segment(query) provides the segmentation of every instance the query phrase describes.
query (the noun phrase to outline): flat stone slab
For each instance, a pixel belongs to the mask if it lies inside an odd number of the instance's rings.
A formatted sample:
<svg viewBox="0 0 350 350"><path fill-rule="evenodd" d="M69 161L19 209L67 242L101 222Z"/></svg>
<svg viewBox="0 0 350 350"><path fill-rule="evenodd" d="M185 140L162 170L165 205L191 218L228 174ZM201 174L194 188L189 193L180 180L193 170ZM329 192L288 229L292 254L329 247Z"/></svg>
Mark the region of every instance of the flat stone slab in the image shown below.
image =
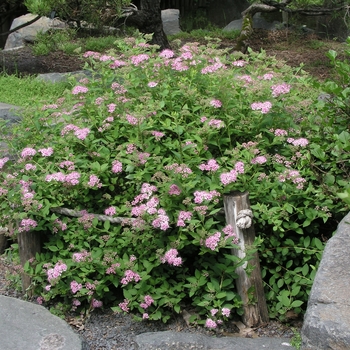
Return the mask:
<svg viewBox="0 0 350 350"><path fill-rule="evenodd" d="M234 337L227 337L217 338L199 334L187 333L179 333L171 331L165 331L161 332L150 332L137 335L135 339L137 349L142 350L184 350L188 349L195 350L229 350L233 349L246 350L291 350L296 349L290 345L290 339L263 337L251 339L252 338Z"/></svg>
<svg viewBox="0 0 350 350"><path fill-rule="evenodd" d="M42 306L27 302L14 298L0 295L0 350L80 350L84 349L83 344L79 336L71 329L67 323L58 317L52 314Z"/></svg>
<svg viewBox="0 0 350 350"><path fill-rule="evenodd" d="M337 350L350 350L350 344L350 257L349 253L350 249L350 212L340 223L334 236L327 242L310 294L301 334L302 336L302 350L318 350L322 349Z"/></svg>
<svg viewBox="0 0 350 350"><path fill-rule="evenodd" d="M19 111L20 107L13 105L0 102L0 118L8 121L12 123L20 120Z"/></svg>

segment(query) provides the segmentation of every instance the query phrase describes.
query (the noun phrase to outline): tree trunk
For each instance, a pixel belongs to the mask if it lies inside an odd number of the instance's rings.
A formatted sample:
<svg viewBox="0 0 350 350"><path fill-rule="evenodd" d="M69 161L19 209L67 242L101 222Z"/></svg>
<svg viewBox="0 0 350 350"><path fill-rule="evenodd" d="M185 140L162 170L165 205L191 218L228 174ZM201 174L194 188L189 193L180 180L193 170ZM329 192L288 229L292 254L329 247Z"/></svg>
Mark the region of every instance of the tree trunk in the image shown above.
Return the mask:
<svg viewBox="0 0 350 350"><path fill-rule="evenodd" d="M167 37L163 29L163 26L161 16L160 0L141 0L141 8L139 11L135 11L133 14L128 17L126 22L136 26L142 33L147 34L153 34L151 44L159 45L161 50L170 47Z"/></svg>
<svg viewBox="0 0 350 350"><path fill-rule="evenodd" d="M36 253L40 253L41 249L41 245L40 232L34 231L24 232L18 232L18 242L19 250L20 262L23 267L27 261L36 256ZM31 282L31 278L27 274L23 272L22 275L22 288L24 292L27 292L27 294L30 298L32 295Z"/></svg>
<svg viewBox="0 0 350 350"><path fill-rule="evenodd" d="M248 275L245 270L247 266L247 262L243 266L239 266L236 270L238 277L236 281L237 290L243 302L243 310L242 321L246 326L251 327L260 325L269 321L269 317L266 302L261 274L259 255L256 251L248 262L253 268L252 272ZM234 249L232 253L240 258L244 258L248 250L253 246L255 239L255 234L254 227L252 223L252 215L250 209L249 195L248 192L235 192L224 196L224 205L226 222L232 226L238 237L240 249ZM247 215L247 208L250 213Z"/></svg>

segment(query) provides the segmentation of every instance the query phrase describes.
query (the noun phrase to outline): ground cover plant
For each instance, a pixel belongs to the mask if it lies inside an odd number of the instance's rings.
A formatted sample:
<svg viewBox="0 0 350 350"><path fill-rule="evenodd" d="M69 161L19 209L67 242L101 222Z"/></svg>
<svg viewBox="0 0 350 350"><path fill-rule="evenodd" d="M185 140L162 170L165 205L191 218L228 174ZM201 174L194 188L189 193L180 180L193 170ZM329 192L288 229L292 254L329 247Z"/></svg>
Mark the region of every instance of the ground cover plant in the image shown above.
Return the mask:
<svg viewBox="0 0 350 350"><path fill-rule="evenodd" d="M116 40L115 49L106 54L89 51L84 54L95 78L82 80L55 103L40 105L6 138L16 158L2 157L0 163L2 168L0 225L10 227L9 235L14 238L18 232L34 230L44 238L44 249L25 264L25 271L31 275L39 302L54 306L52 311L61 314L71 310L85 312L104 306L110 306L117 312L132 312L138 319L167 320L188 305L195 307L197 314L190 320L214 329L234 314L241 314L241 303L234 284L236 266L245 263L231 254L231 248L237 248L237 237L222 215L223 196L233 190L249 191L252 206L266 292L271 317L284 317L289 310L299 315L304 309L324 245L325 237L348 209L336 195L348 185L348 141L350 137L346 129L346 113L338 114L333 98L317 99L324 86L314 86L312 80L299 69L292 69L261 52L244 56L218 49L219 39L205 45L193 43L160 52L141 36ZM341 82L330 93L335 94L346 89Z"/></svg>

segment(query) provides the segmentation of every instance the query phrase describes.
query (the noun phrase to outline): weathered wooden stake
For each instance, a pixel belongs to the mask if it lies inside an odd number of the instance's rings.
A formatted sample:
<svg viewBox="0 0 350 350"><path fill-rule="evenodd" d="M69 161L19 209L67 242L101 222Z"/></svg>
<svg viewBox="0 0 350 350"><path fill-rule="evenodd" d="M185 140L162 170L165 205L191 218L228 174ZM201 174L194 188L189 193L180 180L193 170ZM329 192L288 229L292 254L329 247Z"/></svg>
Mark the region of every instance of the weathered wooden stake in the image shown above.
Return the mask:
<svg viewBox="0 0 350 350"><path fill-rule="evenodd" d="M19 232L17 237L19 250L20 262L23 267L26 262L37 255L35 254L41 252L41 245L40 232L35 231L23 232ZM27 274L23 272L22 275L22 289L27 292L28 296L31 297L32 295L32 290L30 289L31 283L31 278Z"/></svg>
<svg viewBox="0 0 350 350"><path fill-rule="evenodd" d="M238 275L236 282L238 292L242 299L244 312L242 318L243 323L249 327L256 326L269 321L268 311L265 298L261 273L258 253L255 252L252 259L248 263L255 267L249 277L245 271L247 263L237 268L236 272ZM255 232L252 222L250 226L244 229L237 226L237 221L238 213L243 210L250 209L249 196L248 192L235 192L224 196L224 203L225 215L227 224L231 224L239 240L240 249L233 249L231 253L243 259L246 255L246 250L253 246L255 238ZM253 286L253 302L248 295L248 290Z"/></svg>

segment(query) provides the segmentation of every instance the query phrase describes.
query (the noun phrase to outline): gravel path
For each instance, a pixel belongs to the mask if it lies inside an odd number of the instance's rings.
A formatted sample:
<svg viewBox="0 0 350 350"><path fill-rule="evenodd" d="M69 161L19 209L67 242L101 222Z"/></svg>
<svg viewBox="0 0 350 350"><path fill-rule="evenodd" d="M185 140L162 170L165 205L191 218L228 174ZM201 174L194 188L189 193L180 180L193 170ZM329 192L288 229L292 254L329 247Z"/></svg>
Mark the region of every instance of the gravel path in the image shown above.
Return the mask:
<svg viewBox="0 0 350 350"><path fill-rule="evenodd" d="M161 322L147 321L138 322L133 320L132 315L125 315L114 313L109 309L94 311L85 322L75 317L67 317L66 321L68 322L74 331L78 333L89 347L90 350L132 350L136 349L134 339L136 335L147 332L165 331L168 330L179 332L184 332L199 333L213 336L213 332L201 327L189 327L184 320L182 316L178 316L165 324ZM243 330L241 336L252 337L276 337L289 338L293 337L293 328L301 329L301 321L294 323L293 327L284 325L278 322L271 322L258 328ZM0 256L0 295L8 296L16 298L25 299L23 294L16 289L14 283L7 278L9 274L17 274L17 269L4 256ZM239 323L233 321L227 323L226 328L219 333L214 334L217 336L239 336Z"/></svg>

